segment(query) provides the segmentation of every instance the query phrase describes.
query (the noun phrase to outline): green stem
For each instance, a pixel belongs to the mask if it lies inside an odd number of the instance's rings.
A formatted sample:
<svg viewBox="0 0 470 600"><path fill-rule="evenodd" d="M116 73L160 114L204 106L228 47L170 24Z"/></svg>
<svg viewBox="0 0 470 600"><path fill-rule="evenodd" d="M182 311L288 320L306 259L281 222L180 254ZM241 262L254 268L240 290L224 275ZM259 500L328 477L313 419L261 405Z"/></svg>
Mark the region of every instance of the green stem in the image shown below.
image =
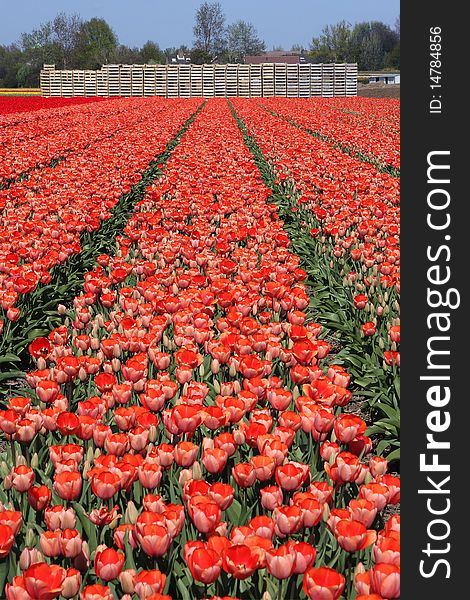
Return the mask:
<svg viewBox="0 0 470 600"><path fill-rule="evenodd" d="M13 469L16 465L16 458L15 443L12 436L11 436L10 440L11 444L11 448L12 464Z"/></svg>

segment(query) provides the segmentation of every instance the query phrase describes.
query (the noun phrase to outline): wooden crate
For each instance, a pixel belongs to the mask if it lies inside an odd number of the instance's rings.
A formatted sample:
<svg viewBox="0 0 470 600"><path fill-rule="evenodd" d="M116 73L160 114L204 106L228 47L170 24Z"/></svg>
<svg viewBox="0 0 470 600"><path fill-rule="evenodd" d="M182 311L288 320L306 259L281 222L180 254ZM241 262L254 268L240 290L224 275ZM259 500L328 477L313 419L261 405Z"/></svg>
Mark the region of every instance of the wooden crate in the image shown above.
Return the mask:
<svg viewBox="0 0 470 600"><path fill-rule="evenodd" d="M97 96L97 92L96 71L92 70L87 70L84 72L85 84L85 96Z"/></svg>
<svg viewBox="0 0 470 600"><path fill-rule="evenodd" d="M346 96L357 96L357 63L355 64L346 64L346 72L345 76L346 84Z"/></svg>
<svg viewBox="0 0 470 600"><path fill-rule="evenodd" d="M226 95L229 97L236 97L238 94L238 64L227 64L226 67Z"/></svg>
<svg viewBox="0 0 470 600"><path fill-rule="evenodd" d="M357 96L357 64L312 64L288 65L283 63L260 65L104 65L99 71L63 70L57 71L53 65L45 65L40 74L41 91L43 95L64 96L150 96L154 95L166 97L232 97L236 96L249 97L273 96L294 97L325 96Z"/></svg>
<svg viewBox="0 0 470 600"><path fill-rule="evenodd" d="M190 81L191 97L203 97L203 70L202 65L191 65L190 70Z"/></svg>
<svg viewBox="0 0 470 600"><path fill-rule="evenodd" d="M250 65L250 97L262 97L262 65Z"/></svg>
<svg viewBox="0 0 470 600"><path fill-rule="evenodd" d="M167 65L155 65L155 94L158 96L167 97Z"/></svg>
<svg viewBox="0 0 470 600"><path fill-rule="evenodd" d="M334 64L334 97L338 96L340 97L346 95L346 65L343 63L339 64Z"/></svg>
<svg viewBox="0 0 470 600"><path fill-rule="evenodd" d="M144 96L154 96L156 92L156 81L155 74L156 70L154 65L147 65L147 64L143 66L143 92Z"/></svg>
<svg viewBox="0 0 470 600"><path fill-rule="evenodd" d="M310 97L321 97L322 93L322 64L310 64Z"/></svg>
<svg viewBox="0 0 470 600"><path fill-rule="evenodd" d="M85 96L85 71L81 70L73 70L73 96Z"/></svg>
<svg viewBox="0 0 470 600"><path fill-rule="evenodd" d="M62 70L58 71L54 77L56 90L59 84L60 92L60 96L67 97L74 97L73 74L73 70ZM57 91L52 95L57 95Z"/></svg>
<svg viewBox="0 0 470 600"><path fill-rule="evenodd" d="M238 95L242 97L250 97L250 65L239 65L238 70Z"/></svg>
<svg viewBox="0 0 470 600"><path fill-rule="evenodd" d="M215 95L215 72L214 65L203 65L202 75L203 77L203 95L205 98L214 97Z"/></svg>
<svg viewBox="0 0 470 600"><path fill-rule="evenodd" d="M287 94L287 65L285 64L275 63L275 96L281 96L285 97Z"/></svg>
<svg viewBox="0 0 470 600"><path fill-rule="evenodd" d="M107 65L105 70L103 67L103 71L107 73L108 79L108 90L109 96L121 96L120 81L120 65Z"/></svg>
<svg viewBox="0 0 470 600"><path fill-rule="evenodd" d="M109 96L108 83L108 76L107 72L102 69L96 72L96 87L98 96Z"/></svg>
<svg viewBox="0 0 470 600"><path fill-rule="evenodd" d="M44 64L41 70L40 75L40 82L41 94L44 96L51 96L51 75L55 70L55 64Z"/></svg>
<svg viewBox="0 0 470 600"><path fill-rule="evenodd" d="M322 71L322 97L333 97L334 93L334 65L330 64L323 64Z"/></svg>
<svg viewBox="0 0 470 600"><path fill-rule="evenodd" d="M191 87L190 80L191 82L190 69L190 65L178 65L179 72L178 85L178 93L179 97L188 98L191 94Z"/></svg>
<svg viewBox="0 0 470 600"><path fill-rule="evenodd" d="M299 65L287 64L287 97L299 97Z"/></svg>
<svg viewBox="0 0 470 600"><path fill-rule="evenodd" d="M227 69L226 65L214 65L214 77L215 97L224 97L227 95L226 88L226 73Z"/></svg>
<svg viewBox="0 0 470 600"><path fill-rule="evenodd" d="M167 65L167 98L174 98L178 97L179 90L178 89L179 69L179 65Z"/></svg>
<svg viewBox="0 0 470 600"><path fill-rule="evenodd" d="M142 65L132 65L131 70L131 96L144 96L144 82L143 78L144 72Z"/></svg>
<svg viewBox="0 0 470 600"><path fill-rule="evenodd" d="M299 97L304 97L302 98L310 97L310 72L311 74L310 64L300 64L298 68L298 93Z"/></svg>
<svg viewBox="0 0 470 600"><path fill-rule="evenodd" d="M119 81L120 95L126 97L130 97L132 90L132 78L131 73L132 69L131 65L120 65L119 74Z"/></svg>
<svg viewBox="0 0 470 600"><path fill-rule="evenodd" d="M274 79L274 64L264 63L266 64L262 64L262 97L270 97L274 96L275 92Z"/></svg>

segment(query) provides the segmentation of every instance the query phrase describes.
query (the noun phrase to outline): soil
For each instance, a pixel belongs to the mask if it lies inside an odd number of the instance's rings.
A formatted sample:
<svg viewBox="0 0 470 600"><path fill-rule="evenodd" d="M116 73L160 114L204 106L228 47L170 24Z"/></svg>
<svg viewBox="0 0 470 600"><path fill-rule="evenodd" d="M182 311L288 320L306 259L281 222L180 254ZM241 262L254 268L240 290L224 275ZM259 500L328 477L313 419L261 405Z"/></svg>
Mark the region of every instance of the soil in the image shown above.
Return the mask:
<svg viewBox="0 0 470 600"><path fill-rule="evenodd" d="M400 84L396 84L374 83L364 84L358 83L358 96L373 98L400 98Z"/></svg>

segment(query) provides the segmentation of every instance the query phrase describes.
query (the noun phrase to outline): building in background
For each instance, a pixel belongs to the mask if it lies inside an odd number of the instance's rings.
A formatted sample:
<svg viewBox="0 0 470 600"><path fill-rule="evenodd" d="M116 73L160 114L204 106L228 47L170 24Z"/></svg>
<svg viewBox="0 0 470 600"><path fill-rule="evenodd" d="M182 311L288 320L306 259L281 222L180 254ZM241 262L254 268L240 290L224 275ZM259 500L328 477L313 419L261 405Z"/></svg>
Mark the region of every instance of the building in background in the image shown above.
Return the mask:
<svg viewBox="0 0 470 600"><path fill-rule="evenodd" d="M396 84L400 84L400 74L398 73L388 74L384 73L375 74L369 75L369 83L375 83Z"/></svg>
<svg viewBox="0 0 470 600"><path fill-rule="evenodd" d="M307 64L311 62L308 57L301 52L293 51L269 51L259 55L249 55L245 56L245 64L279 63L292 64Z"/></svg>

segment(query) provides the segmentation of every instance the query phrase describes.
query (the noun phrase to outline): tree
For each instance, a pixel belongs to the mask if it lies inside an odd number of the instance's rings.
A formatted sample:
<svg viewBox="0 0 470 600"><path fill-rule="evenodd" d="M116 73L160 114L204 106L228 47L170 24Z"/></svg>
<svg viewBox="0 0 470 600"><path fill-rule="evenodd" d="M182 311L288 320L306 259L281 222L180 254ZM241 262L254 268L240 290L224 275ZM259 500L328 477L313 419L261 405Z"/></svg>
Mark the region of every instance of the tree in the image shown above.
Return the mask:
<svg viewBox="0 0 470 600"><path fill-rule="evenodd" d="M56 64L60 65L63 58L59 44L55 42L52 21L41 25L29 33L23 33L20 38L21 56L15 70L15 77L17 80L17 85L38 85L40 71L44 64ZM18 82L17 73L20 73L20 79Z"/></svg>
<svg viewBox="0 0 470 600"><path fill-rule="evenodd" d="M311 48L311 52L312 58L318 62L347 62L350 55L350 47L351 25L344 20L332 25L328 25L324 27L319 37L312 39Z"/></svg>
<svg viewBox="0 0 470 600"><path fill-rule="evenodd" d="M204 51L213 57L217 56L225 50L226 44L225 16L223 12L220 2L209 2L205 1L199 8L196 13L193 31L195 38L195 48Z"/></svg>
<svg viewBox="0 0 470 600"><path fill-rule="evenodd" d="M140 52L140 58L144 64L165 64L165 56L159 45L152 41L147 41L141 49Z"/></svg>
<svg viewBox="0 0 470 600"><path fill-rule="evenodd" d="M255 55L260 54L266 51L266 46L264 41L259 38L256 30L252 24L241 20L227 26L227 52L229 62L242 63L246 55Z"/></svg>
<svg viewBox="0 0 470 600"><path fill-rule="evenodd" d="M101 68L102 64L107 64L117 49L118 45L118 40L116 35L106 21L101 18L93 18L82 24L80 31L79 56L79 60L82 64L82 68L91 69Z"/></svg>
<svg viewBox="0 0 470 600"><path fill-rule="evenodd" d="M121 44L119 44L112 52L109 58L109 61L116 64L138 64L143 62L141 56L140 49L136 47L131 48L131 47Z"/></svg>
<svg viewBox="0 0 470 600"><path fill-rule="evenodd" d="M28 68L31 72L31 67L25 62L24 55L20 48L17 45L13 44L8 46L0 46L0 87L17 87L19 82L18 74L20 71L20 78L26 81L25 75ZM34 85L35 83L34 78L31 83L29 80L25 85ZM21 72L22 67L26 67Z"/></svg>
<svg viewBox="0 0 470 600"><path fill-rule="evenodd" d="M51 23L53 40L57 45L60 50L61 55L61 59L60 63L63 69L70 68L74 58L75 53L79 44L80 32L83 22L82 18L77 14L67 15L63 12L59 12Z"/></svg>
<svg viewBox="0 0 470 600"><path fill-rule="evenodd" d="M400 37L400 15L398 15L395 21L394 25L394 29L399 39Z"/></svg>
<svg viewBox="0 0 470 600"><path fill-rule="evenodd" d="M202 49L195 48L190 51L191 64L207 64L211 62L212 58L209 53Z"/></svg>
<svg viewBox="0 0 470 600"><path fill-rule="evenodd" d="M351 59L358 64L359 70L378 70L388 66L399 66L399 53L396 49L399 44L399 37L396 31L392 31L388 25L378 21L372 22L362 22L355 25L351 34Z"/></svg>

